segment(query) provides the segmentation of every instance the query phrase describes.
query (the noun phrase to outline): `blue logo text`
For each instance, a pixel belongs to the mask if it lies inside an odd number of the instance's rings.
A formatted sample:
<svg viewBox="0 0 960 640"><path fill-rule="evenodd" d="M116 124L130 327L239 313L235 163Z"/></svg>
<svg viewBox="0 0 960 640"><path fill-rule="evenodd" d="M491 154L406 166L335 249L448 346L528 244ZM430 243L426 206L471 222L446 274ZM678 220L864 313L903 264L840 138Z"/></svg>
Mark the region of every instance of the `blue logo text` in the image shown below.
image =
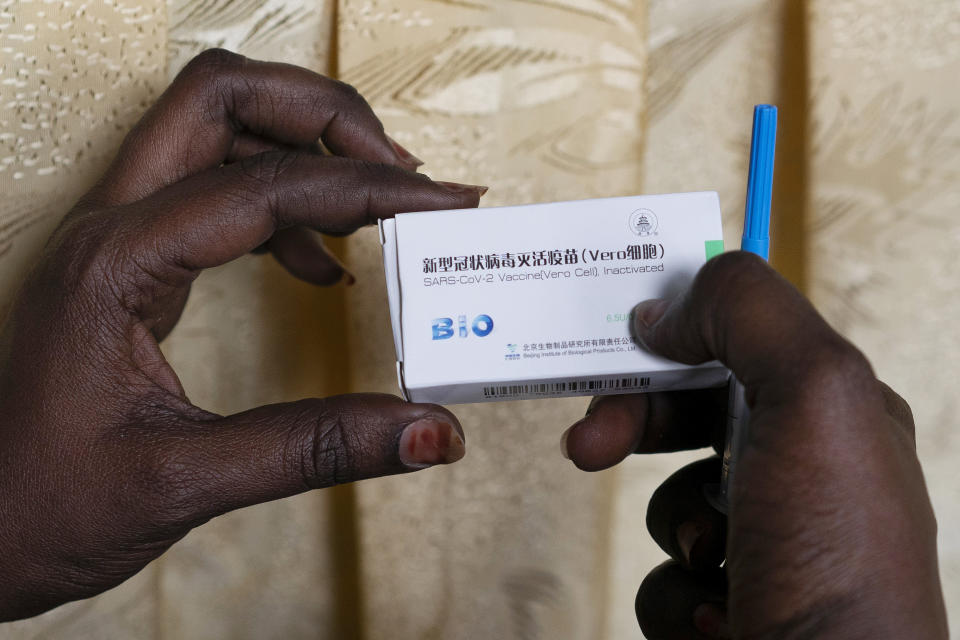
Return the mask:
<svg viewBox="0 0 960 640"><path fill-rule="evenodd" d="M461 338L467 338L471 333L477 337L486 337L493 331L494 323L491 317L485 314L479 314L468 324L466 315L457 316L456 333ZM432 340L443 340L452 338L455 333L454 322L453 318L437 318L432 321Z"/></svg>

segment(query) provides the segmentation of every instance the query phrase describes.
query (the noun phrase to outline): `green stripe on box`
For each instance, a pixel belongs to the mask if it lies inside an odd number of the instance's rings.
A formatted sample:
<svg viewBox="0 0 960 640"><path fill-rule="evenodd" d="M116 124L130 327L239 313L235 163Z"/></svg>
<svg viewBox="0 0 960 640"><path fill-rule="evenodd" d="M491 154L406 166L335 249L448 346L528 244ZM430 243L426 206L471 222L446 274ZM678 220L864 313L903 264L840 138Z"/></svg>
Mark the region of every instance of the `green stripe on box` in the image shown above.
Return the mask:
<svg viewBox="0 0 960 640"><path fill-rule="evenodd" d="M724 243L722 239L720 240L711 240L705 241L705 247L706 261L724 252Z"/></svg>

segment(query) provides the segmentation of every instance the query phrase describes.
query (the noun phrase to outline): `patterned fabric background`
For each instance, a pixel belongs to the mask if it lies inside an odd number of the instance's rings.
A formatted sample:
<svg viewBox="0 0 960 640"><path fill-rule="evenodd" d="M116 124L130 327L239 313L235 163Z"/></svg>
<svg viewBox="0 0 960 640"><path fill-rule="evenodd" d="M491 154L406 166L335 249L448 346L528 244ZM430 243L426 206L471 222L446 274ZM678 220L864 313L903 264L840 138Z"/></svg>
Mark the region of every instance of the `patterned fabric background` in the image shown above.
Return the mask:
<svg viewBox="0 0 960 640"><path fill-rule="evenodd" d="M953 533L960 521L960 401L954 388L960 368L960 251L960 93L955 82L960 75L960 3L953 1L909 2L872 2L819 0L811 4L811 137L810 294L830 321L867 353L877 373L910 403L916 420L918 450L939 524L941 576L951 617L952 637L960 637L960 541Z"/></svg>
<svg viewBox="0 0 960 640"><path fill-rule="evenodd" d="M370 99L393 136L428 162L422 169L432 177L491 185L484 205L709 188L720 192L728 246L736 246L744 192L750 106L757 102L779 102L791 156L779 158L776 265L808 290L822 311L871 356L879 374L911 401L917 418L919 447L940 522L942 575L948 604L960 603L960 547L949 532L960 524L957 401L949 386L960 369L956 210L960 197L960 93L950 81L960 73L960 1L889 0L736 0L711 4L689 0L184 0L88 3L0 0L0 314L35 253L72 200L96 178L128 127L191 56L214 45L256 57L300 64L353 83ZM664 557L644 531L645 503L657 484L696 453L634 459L606 473L583 475L559 456L561 430L582 415L585 400L458 407L469 441L469 455L456 465L399 478L376 480L244 510L205 524L131 581L108 593L2 629L4 637L19 638L621 638L638 636L632 602L641 577ZM319 290L294 281L268 258L249 257L201 276L181 323L163 347L196 404L228 413L257 404L352 390L396 391L377 240L369 229L334 245L360 279L354 288ZM800 242L796 233L805 210L807 231Z"/></svg>
<svg viewBox="0 0 960 640"><path fill-rule="evenodd" d="M492 185L483 205L560 200L640 192L645 59L643 5L632 0L580 0L445 2L362 1L341 3L340 75L368 97L392 134L427 162L422 171L436 178ZM589 638L601 633L606 621L607 536L596 534L609 528L613 474L584 475L559 456L559 438L564 428L583 415L584 399L548 403L528 402L457 407L471 450L462 463L436 473L414 475L399 483L378 481L357 486L365 633L372 638ZM392 337L383 305L385 295L376 232L372 229L349 240L348 263L358 268L358 284L348 292L354 386L396 392Z"/></svg>

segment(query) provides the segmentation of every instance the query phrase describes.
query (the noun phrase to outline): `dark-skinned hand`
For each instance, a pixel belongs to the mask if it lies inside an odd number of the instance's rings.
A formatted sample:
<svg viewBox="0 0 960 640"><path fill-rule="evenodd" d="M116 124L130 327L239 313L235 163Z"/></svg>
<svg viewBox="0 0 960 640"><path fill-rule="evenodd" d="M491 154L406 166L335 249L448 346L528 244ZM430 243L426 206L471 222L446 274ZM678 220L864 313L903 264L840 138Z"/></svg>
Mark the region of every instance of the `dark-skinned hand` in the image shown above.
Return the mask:
<svg viewBox="0 0 960 640"><path fill-rule="evenodd" d="M436 182L414 172L420 162L391 140L366 102L349 86L294 66L253 61L214 49L194 58L128 136L107 173L61 222L19 292L0 334L0 621L33 615L65 602L95 595L126 580L198 525L230 510L322 487L455 461L464 455L463 433L455 417L438 405L410 404L392 396L359 394L260 407L232 416L219 416L192 404L158 346L179 319L193 281L203 269L223 264L263 246L294 275L321 285L352 277L324 250L317 231L338 236L403 211L476 207L483 188Z"/></svg>
<svg viewBox="0 0 960 640"><path fill-rule="evenodd" d="M864 356L826 324L809 302L764 262L749 254L734 251L711 260L700 272L689 290L677 299L646 301L634 310L632 328L636 341L652 352L690 365L719 359L744 385L751 412L748 435L731 487L729 519L716 512L705 499L704 486L719 480L720 460L716 456L681 468L655 491L647 510L647 526L654 540L672 559L654 569L641 584L635 608L644 635L653 640L725 638L764 639L947 639L948 633L937 562L936 524L915 449L913 416L906 402L876 378ZM564 433L565 454L582 470L599 470L616 464L632 453L653 453L714 446L723 439L727 390L699 391L598 397L592 402L587 416Z"/></svg>

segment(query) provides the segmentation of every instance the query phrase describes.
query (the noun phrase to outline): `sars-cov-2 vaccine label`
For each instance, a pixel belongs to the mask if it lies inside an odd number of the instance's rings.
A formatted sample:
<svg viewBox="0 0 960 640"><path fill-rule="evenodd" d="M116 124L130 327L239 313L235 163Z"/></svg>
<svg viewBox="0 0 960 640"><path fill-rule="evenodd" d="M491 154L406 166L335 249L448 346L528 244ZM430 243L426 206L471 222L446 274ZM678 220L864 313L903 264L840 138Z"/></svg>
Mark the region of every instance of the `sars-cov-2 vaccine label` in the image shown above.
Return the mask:
<svg viewBox="0 0 960 640"><path fill-rule="evenodd" d="M717 386L725 384L729 372L717 362L691 367L653 356L636 345L630 337L629 312L638 301L674 295L685 288L705 261L723 249L718 195L710 192L612 198L481 209L407 213L379 222L399 380L404 396L411 401L450 404L499 400L656 391Z"/></svg>

